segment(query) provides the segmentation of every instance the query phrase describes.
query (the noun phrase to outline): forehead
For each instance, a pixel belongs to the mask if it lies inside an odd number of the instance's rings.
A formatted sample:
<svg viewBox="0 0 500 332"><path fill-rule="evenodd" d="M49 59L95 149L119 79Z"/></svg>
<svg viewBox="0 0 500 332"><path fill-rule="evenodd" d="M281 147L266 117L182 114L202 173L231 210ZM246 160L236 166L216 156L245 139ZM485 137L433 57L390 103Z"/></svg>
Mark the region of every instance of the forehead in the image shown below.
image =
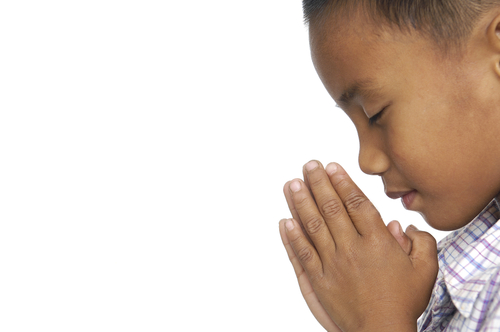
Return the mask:
<svg viewBox="0 0 500 332"><path fill-rule="evenodd" d="M349 23L342 24L338 22L330 23L326 21L323 25L310 26L310 43L313 62L320 77L334 99L341 102L350 92L363 91L367 93L374 93L389 81L393 81L404 68L415 66L415 57L422 59L422 53L429 53L429 45L423 45L422 38L385 27L377 26L370 22L359 18L350 18Z"/></svg>
<svg viewBox="0 0 500 332"><path fill-rule="evenodd" d="M340 24L340 22L331 23L327 22L320 26L311 25L309 32L310 38L311 53L314 64L318 72L324 81L328 81L333 78L343 81L350 81L354 79L362 85L368 85L360 83L374 83L377 77L371 77L372 73L371 68L382 68L387 59L391 54L402 52L393 41L393 37L386 31L375 31L373 24L354 18L352 22L344 24ZM350 82L341 82L345 84Z"/></svg>

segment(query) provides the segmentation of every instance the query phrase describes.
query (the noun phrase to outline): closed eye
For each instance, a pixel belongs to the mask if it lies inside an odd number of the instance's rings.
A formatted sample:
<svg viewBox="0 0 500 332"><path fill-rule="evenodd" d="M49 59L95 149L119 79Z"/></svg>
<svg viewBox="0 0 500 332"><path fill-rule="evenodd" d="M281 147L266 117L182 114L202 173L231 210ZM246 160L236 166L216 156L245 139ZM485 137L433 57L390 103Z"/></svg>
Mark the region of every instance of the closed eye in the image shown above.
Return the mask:
<svg viewBox="0 0 500 332"><path fill-rule="evenodd" d="M369 119L369 125L371 126L375 124L381 116L384 111L387 107L387 106L385 107L377 113L371 117Z"/></svg>

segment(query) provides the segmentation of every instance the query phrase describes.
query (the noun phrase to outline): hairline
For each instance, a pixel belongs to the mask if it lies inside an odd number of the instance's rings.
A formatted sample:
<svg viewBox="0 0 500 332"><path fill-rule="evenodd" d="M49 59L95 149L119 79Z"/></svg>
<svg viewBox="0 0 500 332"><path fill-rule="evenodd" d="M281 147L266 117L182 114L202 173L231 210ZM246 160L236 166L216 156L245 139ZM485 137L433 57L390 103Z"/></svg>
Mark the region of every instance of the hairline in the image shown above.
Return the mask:
<svg viewBox="0 0 500 332"><path fill-rule="evenodd" d="M304 22L308 28L321 29L328 23L330 23L337 18L339 22L348 22L360 15L377 29L381 30L388 29L406 35L417 34L430 41L435 47L436 53L444 57L452 55L462 56L473 31L473 29L464 35L448 39L438 35L428 26L423 25L418 28L415 23L401 22L399 23L393 22L373 8L368 8L367 2L363 1L352 1L356 3L349 5L335 7L333 2L327 0L322 8L317 9L307 14L304 18ZM485 13L478 15L472 23L475 26ZM332 29L339 29L339 23L332 23Z"/></svg>

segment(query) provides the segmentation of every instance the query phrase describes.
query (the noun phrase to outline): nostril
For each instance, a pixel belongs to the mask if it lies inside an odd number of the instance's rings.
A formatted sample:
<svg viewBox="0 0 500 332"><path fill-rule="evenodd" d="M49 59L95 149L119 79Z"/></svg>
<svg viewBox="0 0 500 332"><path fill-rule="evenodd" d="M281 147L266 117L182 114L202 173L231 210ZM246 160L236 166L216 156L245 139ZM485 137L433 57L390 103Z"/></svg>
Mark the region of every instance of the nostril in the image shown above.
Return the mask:
<svg viewBox="0 0 500 332"><path fill-rule="evenodd" d="M361 148L359 154L358 161L361 171L366 174L371 175L377 175L381 176L383 174L388 170L389 166L389 159L382 150L373 148Z"/></svg>

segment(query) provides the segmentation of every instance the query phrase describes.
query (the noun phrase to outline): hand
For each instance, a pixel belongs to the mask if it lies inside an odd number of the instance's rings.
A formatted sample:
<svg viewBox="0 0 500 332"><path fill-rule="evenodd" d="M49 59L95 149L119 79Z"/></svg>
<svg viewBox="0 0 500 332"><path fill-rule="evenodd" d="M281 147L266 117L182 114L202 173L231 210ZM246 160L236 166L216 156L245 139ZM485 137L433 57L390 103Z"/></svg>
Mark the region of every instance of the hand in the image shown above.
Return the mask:
<svg viewBox="0 0 500 332"><path fill-rule="evenodd" d="M281 223L281 233L298 277L302 292L315 316L328 331L338 331L335 322L346 331L368 330L416 330L416 318L421 314L427 305L437 272L436 242L429 234L410 229L407 232L413 243L406 241L399 229L399 224L392 222L386 228L376 210L340 167L328 177L320 163L316 168L305 173L305 183L298 180L286 185L299 191L290 192L291 210L296 220L292 222L293 228L285 231L284 222Z"/></svg>
<svg viewBox="0 0 500 332"><path fill-rule="evenodd" d="M298 259L289 242L285 229L285 219L280 221L279 229L281 237L289 258L292 264L298 280L300 290L309 308L313 315L326 331L331 332L341 332L340 328L335 323L331 318L319 300L304 269ZM387 226L388 229L397 241L406 254L410 254L412 245L411 240L402 230L400 224L396 221L391 221ZM291 198L287 193L287 202L292 203ZM288 191L289 182L285 186L285 190ZM298 215L293 217L300 222Z"/></svg>
<svg viewBox="0 0 500 332"><path fill-rule="evenodd" d="M297 277L301 292L310 310L319 323L329 332L341 332L341 331L328 314L315 293L309 279L291 246L285 231L285 220L281 220L279 227L281 237L284 245ZM404 233L399 223L394 220L387 225L387 228L397 241L406 254L409 255L412 247L411 239ZM299 216L294 206L289 187L291 180L284 185L284 192L288 206L295 220L303 227ZM306 187L310 189L307 179L305 168L303 170Z"/></svg>

